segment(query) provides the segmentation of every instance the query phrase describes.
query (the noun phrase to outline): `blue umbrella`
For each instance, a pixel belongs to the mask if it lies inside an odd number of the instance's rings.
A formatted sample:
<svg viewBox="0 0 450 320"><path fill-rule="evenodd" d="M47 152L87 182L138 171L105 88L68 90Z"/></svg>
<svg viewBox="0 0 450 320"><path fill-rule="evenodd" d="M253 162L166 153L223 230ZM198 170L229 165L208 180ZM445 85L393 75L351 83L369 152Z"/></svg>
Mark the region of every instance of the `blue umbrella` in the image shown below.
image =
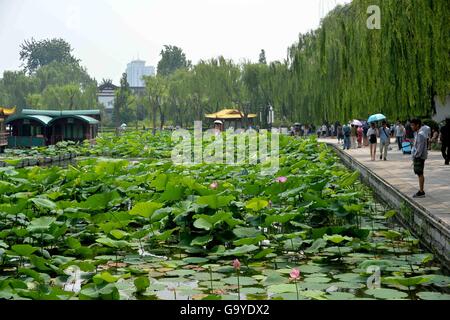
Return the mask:
<svg viewBox="0 0 450 320"><path fill-rule="evenodd" d="M379 121L387 119L385 118L387 117L382 114L376 114L371 116L370 116L368 120L369 123L375 122Z"/></svg>

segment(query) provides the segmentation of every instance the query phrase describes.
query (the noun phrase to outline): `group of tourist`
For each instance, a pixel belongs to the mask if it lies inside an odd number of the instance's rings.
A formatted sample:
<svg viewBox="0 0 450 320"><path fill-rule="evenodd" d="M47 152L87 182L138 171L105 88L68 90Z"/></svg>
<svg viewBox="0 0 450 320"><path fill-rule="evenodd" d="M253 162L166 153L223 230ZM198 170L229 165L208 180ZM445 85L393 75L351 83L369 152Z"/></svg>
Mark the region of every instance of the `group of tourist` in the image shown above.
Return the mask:
<svg viewBox="0 0 450 320"><path fill-rule="evenodd" d="M388 161L388 151L392 149L390 145L392 138L395 138L398 149L404 151L404 153L411 153L413 161L414 173L419 177L419 191L412 197L419 198L425 197L424 184L425 180L424 175L424 170L425 162L428 156L428 151L440 142L441 144L441 150L445 165L450 165L450 119L446 119L445 123L440 129L436 128L431 128L419 119L413 119L403 124L399 119L394 126L389 126L386 120L383 120L379 126L374 122L370 123L364 122L353 122L348 124L340 125L338 122L330 127L325 124L321 127L321 133L318 137L337 137L339 143L342 143L344 150L356 149L365 146L369 146L370 151L371 161L376 161L377 146L379 143L380 160Z"/></svg>

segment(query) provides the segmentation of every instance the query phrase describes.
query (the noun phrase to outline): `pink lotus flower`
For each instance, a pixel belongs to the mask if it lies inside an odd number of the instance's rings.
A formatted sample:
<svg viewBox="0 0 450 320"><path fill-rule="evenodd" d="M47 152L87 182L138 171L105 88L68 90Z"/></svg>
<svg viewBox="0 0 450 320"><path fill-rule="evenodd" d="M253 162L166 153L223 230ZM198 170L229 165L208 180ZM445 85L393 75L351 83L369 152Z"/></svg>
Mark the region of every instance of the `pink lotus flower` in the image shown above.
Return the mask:
<svg viewBox="0 0 450 320"><path fill-rule="evenodd" d="M287 177L281 176L282 177L278 177L274 180L279 183L283 183L287 182Z"/></svg>
<svg viewBox="0 0 450 320"><path fill-rule="evenodd" d="M271 200L267 201L270 202L268 204L269 208L271 208L273 204Z"/></svg>
<svg viewBox="0 0 450 320"><path fill-rule="evenodd" d="M216 182L214 182L210 184L210 188L213 189L217 189L219 184Z"/></svg>
<svg viewBox="0 0 450 320"><path fill-rule="evenodd" d="M233 266L235 270L240 270L241 264L239 260L237 259L236 258L233 262Z"/></svg>
<svg viewBox="0 0 450 320"><path fill-rule="evenodd" d="M300 272L299 270L294 268L290 273L290 275L291 279L296 280L300 278Z"/></svg>

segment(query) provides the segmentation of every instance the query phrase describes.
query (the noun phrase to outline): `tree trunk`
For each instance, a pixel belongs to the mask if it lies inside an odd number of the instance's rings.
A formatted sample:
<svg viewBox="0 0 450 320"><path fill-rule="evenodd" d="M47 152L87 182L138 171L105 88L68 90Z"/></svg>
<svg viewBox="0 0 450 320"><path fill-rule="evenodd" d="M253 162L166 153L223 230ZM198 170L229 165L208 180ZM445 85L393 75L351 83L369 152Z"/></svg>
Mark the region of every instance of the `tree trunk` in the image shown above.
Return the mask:
<svg viewBox="0 0 450 320"><path fill-rule="evenodd" d="M155 135L156 131L156 115L157 109L156 111L156 106L153 106L152 111L153 115L152 113L153 126L152 130L152 134Z"/></svg>
<svg viewBox="0 0 450 320"><path fill-rule="evenodd" d="M165 121L164 112L163 114L161 106L159 106L160 120L160 129L162 132L164 125Z"/></svg>

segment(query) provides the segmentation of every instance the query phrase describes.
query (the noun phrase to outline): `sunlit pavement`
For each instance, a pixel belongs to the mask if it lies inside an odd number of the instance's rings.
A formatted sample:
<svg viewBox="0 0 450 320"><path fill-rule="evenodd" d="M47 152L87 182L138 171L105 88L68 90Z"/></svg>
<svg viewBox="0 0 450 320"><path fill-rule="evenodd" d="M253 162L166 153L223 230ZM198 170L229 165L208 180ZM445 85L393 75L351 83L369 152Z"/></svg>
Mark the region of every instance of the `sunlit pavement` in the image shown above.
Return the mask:
<svg viewBox="0 0 450 320"><path fill-rule="evenodd" d="M404 155L398 148L397 144L392 139L391 148L393 149L388 152L388 161L380 160L379 144L377 147L377 152L376 161L371 161L369 147L365 147L356 149L345 150L345 152L375 173L409 198L412 199L413 194L418 191L418 180L413 171L411 155ZM437 151L429 151L428 159L425 164L425 186L426 198L413 199L422 206L426 208L428 212L432 214L445 223L450 227L450 166L445 166L441 153ZM332 143L338 145L337 139L319 139L320 142ZM339 146L342 151L342 145Z"/></svg>

